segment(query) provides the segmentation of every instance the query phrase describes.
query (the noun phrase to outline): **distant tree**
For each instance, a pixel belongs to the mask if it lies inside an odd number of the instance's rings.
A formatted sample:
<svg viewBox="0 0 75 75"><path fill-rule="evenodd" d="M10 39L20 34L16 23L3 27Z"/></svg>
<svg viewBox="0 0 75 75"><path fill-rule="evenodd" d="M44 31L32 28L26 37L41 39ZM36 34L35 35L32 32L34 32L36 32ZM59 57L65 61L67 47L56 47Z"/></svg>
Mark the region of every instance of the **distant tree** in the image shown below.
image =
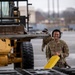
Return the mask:
<svg viewBox="0 0 75 75"><path fill-rule="evenodd" d="M65 19L65 20L67 24L73 22L71 21L75 21L75 9L73 8L69 8L65 10L65 12L64 10L62 14Z"/></svg>
<svg viewBox="0 0 75 75"><path fill-rule="evenodd" d="M38 23L46 19L47 19L47 13L46 13L42 11L36 11L36 22Z"/></svg>

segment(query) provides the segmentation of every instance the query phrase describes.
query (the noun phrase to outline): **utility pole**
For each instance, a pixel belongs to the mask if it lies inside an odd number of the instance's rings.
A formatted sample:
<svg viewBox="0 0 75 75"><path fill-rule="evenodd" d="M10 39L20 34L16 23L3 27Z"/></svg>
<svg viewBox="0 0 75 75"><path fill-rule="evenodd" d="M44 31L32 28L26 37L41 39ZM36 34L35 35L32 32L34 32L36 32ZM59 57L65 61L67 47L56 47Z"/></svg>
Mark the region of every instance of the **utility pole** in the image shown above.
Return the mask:
<svg viewBox="0 0 75 75"><path fill-rule="evenodd" d="M57 5L58 15L58 19L59 17L59 0L57 0Z"/></svg>
<svg viewBox="0 0 75 75"><path fill-rule="evenodd" d="M57 16L58 26L59 24L59 0L57 0L57 9L58 13Z"/></svg>
<svg viewBox="0 0 75 75"><path fill-rule="evenodd" d="M55 17L54 6L54 0L52 0L53 8L53 19Z"/></svg>
<svg viewBox="0 0 75 75"><path fill-rule="evenodd" d="M50 1L48 0L48 21L50 25Z"/></svg>

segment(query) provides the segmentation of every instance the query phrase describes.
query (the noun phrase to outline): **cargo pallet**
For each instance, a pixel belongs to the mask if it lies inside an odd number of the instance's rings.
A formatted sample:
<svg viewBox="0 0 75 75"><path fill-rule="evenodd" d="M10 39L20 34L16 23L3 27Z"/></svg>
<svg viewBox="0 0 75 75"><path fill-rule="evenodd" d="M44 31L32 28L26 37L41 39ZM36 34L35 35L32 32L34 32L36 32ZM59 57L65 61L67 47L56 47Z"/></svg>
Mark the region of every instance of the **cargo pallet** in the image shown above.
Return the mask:
<svg viewBox="0 0 75 75"><path fill-rule="evenodd" d="M69 75L64 73L63 73L59 71L52 69L34 69L36 70L30 69L25 69L17 68L13 70L0 70L0 75Z"/></svg>
<svg viewBox="0 0 75 75"><path fill-rule="evenodd" d="M53 68L58 71L59 71L68 75L75 75L75 68Z"/></svg>

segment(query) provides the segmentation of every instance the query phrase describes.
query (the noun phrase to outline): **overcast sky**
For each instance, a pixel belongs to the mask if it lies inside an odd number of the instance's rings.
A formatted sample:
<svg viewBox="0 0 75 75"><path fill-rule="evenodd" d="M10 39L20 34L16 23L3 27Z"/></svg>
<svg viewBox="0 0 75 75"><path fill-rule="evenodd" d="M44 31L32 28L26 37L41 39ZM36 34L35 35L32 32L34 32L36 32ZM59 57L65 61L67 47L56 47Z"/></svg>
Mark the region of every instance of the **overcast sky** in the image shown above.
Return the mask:
<svg viewBox="0 0 75 75"><path fill-rule="evenodd" d="M32 3L32 5L37 11L37 9L45 11L48 11L48 0L29 0L29 3ZM75 0L59 0L59 11L62 11L69 7L71 7L75 8ZM49 0L50 10L51 11L53 11L53 5L52 4L53 0ZM54 0L54 9L57 13L57 0Z"/></svg>

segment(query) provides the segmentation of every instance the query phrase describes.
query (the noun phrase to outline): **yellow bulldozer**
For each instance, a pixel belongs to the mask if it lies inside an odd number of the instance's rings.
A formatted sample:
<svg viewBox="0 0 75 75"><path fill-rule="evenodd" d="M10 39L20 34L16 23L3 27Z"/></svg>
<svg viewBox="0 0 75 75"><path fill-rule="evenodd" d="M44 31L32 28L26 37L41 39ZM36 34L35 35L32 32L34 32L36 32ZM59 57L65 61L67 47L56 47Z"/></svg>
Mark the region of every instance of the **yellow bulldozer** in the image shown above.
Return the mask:
<svg viewBox="0 0 75 75"><path fill-rule="evenodd" d="M0 0L0 66L8 66L6 65L14 63L14 68L18 68L31 69L34 67L34 63L33 50L32 44L30 42L31 39L34 38L42 37L45 35L41 34L43 35L39 34L41 35L36 34L32 34L28 33L28 29L26 32L25 28L27 24L27 28L29 28L29 18L28 5L31 5L28 2L28 0ZM26 6L27 10L26 9L27 15L25 16L26 15L22 16L20 14L19 7L19 3L23 1L26 2Z"/></svg>

